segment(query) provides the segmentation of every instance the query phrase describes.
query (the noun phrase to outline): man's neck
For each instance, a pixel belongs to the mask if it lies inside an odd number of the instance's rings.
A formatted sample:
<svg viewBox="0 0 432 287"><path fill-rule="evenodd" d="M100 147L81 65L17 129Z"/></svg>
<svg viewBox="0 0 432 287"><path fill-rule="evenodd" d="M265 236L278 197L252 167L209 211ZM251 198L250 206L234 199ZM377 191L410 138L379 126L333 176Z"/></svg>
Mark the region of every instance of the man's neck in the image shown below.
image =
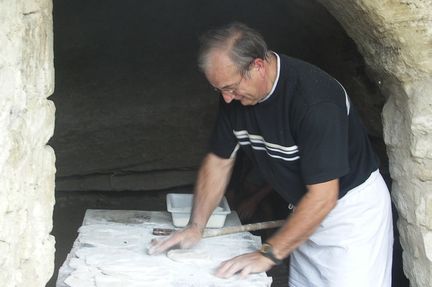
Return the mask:
<svg viewBox="0 0 432 287"><path fill-rule="evenodd" d="M267 78L266 83L267 81L265 97L266 96L270 93L270 92L272 89L274 84L277 77L277 59L276 55L272 52L270 52L270 56L268 61L267 74L268 75Z"/></svg>

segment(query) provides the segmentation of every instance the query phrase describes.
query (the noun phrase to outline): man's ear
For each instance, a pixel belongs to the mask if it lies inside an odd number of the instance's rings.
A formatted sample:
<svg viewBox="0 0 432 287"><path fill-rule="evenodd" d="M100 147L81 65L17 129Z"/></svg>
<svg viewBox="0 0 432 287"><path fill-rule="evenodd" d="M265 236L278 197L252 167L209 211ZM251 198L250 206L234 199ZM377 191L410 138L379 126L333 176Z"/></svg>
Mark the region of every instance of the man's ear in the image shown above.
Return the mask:
<svg viewBox="0 0 432 287"><path fill-rule="evenodd" d="M255 69L259 70L258 71L262 70L262 69L264 66L264 60L259 58L257 58L252 62L253 64Z"/></svg>

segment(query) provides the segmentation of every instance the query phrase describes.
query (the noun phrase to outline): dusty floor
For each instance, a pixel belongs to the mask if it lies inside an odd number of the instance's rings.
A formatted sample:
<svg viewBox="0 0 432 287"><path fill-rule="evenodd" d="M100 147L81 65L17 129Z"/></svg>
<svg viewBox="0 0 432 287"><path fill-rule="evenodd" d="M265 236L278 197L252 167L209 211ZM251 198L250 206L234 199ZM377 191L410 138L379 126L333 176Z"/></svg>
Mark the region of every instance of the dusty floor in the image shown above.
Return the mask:
<svg viewBox="0 0 432 287"><path fill-rule="evenodd" d="M190 192L191 186L187 186L168 190L160 191L132 192L123 192L119 193L113 192L57 192L56 197L56 205L54 211L54 227L52 233L56 238L55 272L47 287L55 287L55 283L58 270L68 254L77 235L77 230L81 225L86 209L118 209L122 210L126 209L133 210L166 210L165 195L170 192ZM401 250L397 240L394 256L393 278L393 287L408 287L409 285L402 272L401 259ZM273 277L273 287L286 286L288 273L284 266L280 266L267 273Z"/></svg>

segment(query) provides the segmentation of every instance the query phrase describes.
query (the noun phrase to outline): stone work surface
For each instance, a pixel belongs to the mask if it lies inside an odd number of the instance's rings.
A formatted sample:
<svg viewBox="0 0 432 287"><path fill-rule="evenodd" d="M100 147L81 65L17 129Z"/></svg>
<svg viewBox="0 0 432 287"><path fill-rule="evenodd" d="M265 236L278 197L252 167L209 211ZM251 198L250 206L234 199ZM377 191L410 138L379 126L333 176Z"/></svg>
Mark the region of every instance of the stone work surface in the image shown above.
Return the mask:
<svg viewBox="0 0 432 287"><path fill-rule="evenodd" d="M398 225L403 248L404 270L412 286L432 286L432 95L432 0L383 1L361 0L357 1L331 0L320 0L341 23L356 43L370 69L371 76L376 80L387 100L383 112L384 135L390 162L390 172L393 179L392 196L400 215Z"/></svg>
<svg viewBox="0 0 432 287"><path fill-rule="evenodd" d="M52 228L52 215L54 200L55 155L52 149L46 145L54 130L54 104L46 99L53 91L53 56L52 5L50 0L0 0L0 147L0 283L1 287L18 286L45 286L53 271L54 253L54 238L49 234Z"/></svg>

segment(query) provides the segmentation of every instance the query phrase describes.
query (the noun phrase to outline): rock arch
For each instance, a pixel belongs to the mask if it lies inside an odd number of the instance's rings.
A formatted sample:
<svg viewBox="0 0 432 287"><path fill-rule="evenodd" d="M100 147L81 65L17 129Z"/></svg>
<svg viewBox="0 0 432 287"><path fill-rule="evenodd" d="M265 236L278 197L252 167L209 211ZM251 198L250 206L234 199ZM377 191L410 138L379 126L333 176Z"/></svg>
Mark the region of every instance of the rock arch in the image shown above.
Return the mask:
<svg viewBox="0 0 432 287"><path fill-rule="evenodd" d="M5 286L44 286L51 275L53 267L54 239L49 235L52 225L52 211L54 203L54 189L55 157L53 151L46 144L53 132L55 106L47 98L53 91L54 84L52 10L52 0L5 0L0 3L1 44L0 59L0 83L1 87L0 110L0 140L2 148L0 154L0 282L7 282ZM373 0L346 1L340 0L319 0L340 22L356 43L368 66L370 75L380 87L387 100L383 112L384 131L393 182L392 192L400 217L398 225L404 250L404 269L413 286L430 286L432 282L432 101L432 86L432 0L379 1Z"/></svg>
<svg viewBox="0 0 432 287"><path fill-rule="evenodd" d="M415 0L399 1L375 1L371 0L349 1L338 0L334 1L319 0L339 21L356 43L370 70L370 75L380 87L387 100L382 113L383 118L384 136L390 163L390 173L393 180L392 196L399 213L398 227L403 250L404 270L412 286L431 286L432 280L432 96L432 1Z"/></svg>

